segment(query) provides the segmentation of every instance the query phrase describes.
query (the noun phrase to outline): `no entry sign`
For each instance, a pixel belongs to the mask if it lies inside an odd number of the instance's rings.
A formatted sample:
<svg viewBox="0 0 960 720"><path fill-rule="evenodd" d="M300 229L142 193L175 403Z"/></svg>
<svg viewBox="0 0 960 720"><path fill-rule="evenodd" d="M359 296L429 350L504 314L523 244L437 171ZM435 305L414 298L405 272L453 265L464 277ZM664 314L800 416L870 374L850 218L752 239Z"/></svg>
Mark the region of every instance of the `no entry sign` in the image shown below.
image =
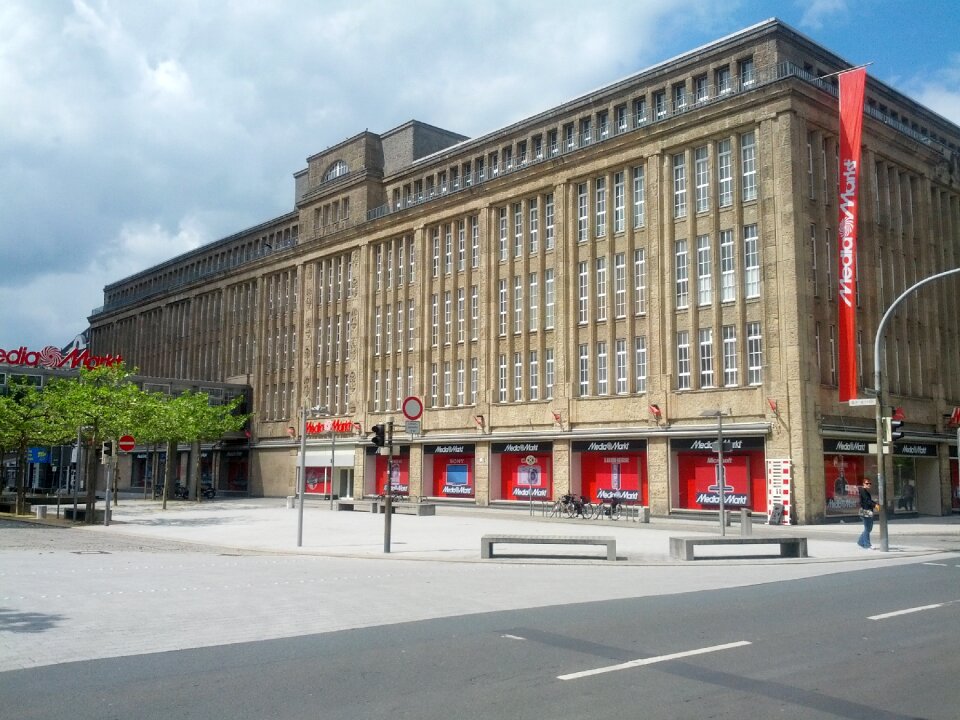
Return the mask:
<svg viewBox="0 0 960 720"><path fill-rule="evenodd" d="M135 446L135 440L133 436L129 435L125 435L119 438L118 445L119 449L124 452L129 452L133 450Z"/></svg>

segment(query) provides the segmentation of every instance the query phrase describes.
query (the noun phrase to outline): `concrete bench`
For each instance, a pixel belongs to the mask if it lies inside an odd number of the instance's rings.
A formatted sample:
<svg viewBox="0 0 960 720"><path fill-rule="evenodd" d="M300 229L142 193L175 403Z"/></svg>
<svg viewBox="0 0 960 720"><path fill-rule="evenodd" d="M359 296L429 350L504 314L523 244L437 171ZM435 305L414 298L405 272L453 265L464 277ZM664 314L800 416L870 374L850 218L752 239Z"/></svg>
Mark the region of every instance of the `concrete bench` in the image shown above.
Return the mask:
<svg viewBox="0 0 960 720"><path fill-rule="evenodd" d="M337 502L337 511L358 511L378 513L378 501L367 499L339 499Z"/></svg>
<svg viewBox="0 0 960 720"><path fill-rule="evenodd" d="M393 514L404 514L420 516L432 516L436 515L436 504L432 503L401 501L392 500L391 505ZM385 513L385 503L381 501L375 501L377 505L376 512L381 513Z"/></svg>
<svg viewBox="0 0 960 720"><path fill-rule="evenodd" d="M669 541L671 558L681 560L696 560L695 550L697 546L734 546L754 545L779 546L779 557L801 558L807 556L807 538L801 537L723 536L711 537L704 537L671 537Z"/></svg>
<svg viewBox="0 0 960 720"><path fill-rule="evenodd" d="M64 519L81 521L86 519L86 509L84 505L79 505L76 509L76 516L74 516L74 510L73 506L62 508ZM93 514L94 522L103 522L104 518L104 509L95 509Z"/></svg>
<svg viewBox="0 0 960 720"><path fill-rule="evenodd" d="M606 560L616 561L616 541L614 537L606 536L542 536L520 535L488 535L481 536L481 558L488 559L495 557L493 550L494 544L538 544L561 545L597 545L606 547Z"/></svg>

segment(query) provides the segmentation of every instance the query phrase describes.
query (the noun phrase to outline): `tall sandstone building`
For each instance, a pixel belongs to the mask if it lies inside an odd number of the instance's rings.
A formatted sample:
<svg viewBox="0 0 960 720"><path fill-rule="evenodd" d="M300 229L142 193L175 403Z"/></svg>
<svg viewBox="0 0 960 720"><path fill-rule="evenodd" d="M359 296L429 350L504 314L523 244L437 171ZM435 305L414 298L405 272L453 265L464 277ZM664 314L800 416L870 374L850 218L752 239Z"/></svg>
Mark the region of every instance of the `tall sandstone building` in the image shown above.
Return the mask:
<svg viewBox="0 0 960 720"><path fill-rule="evenodd" d="M248 473L221 490L268 496L292 495L302 461L309 490L346 496L377 495L389 478L396 492L460 503L546 505L567 492L647 506L654 515L716 512L721 497L716 468L722 451L725 507L766 514L779 504L792 522L809 523L856 513L858 482L877 473L875 408L838 402L838 73L851 65L777 20L767 21L476 139L413 121L382 134L364 131L309 158L296 174L292 211L109 285L91 320L93 351L119 353L142 375L251 386L253 415L249 441L232 447L248 461ZM857 292L859 395L873 392L874 340L880 318L901 293L923 278L960 266L960 128L882 83L868 77L863 126ZM889 405L903 408L906 436L886 459L886 497L891 511L941 515L957 509L956 431L947 418L960 402L960 282L949 277L921 289L895 312L883 335L881 364ZM376 455L366 433L392 421L395 456Z"/></svg>

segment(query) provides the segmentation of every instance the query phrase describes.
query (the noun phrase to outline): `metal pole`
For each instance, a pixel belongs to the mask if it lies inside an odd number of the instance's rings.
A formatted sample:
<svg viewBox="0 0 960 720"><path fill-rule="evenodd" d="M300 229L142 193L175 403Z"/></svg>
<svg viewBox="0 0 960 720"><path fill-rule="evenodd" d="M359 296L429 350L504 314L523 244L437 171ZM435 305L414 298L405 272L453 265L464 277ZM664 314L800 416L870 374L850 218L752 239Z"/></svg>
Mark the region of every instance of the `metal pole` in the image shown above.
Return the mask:
<svg viewBox="0 0 960 720"><path fill-rule="evenodd" d="M297 540L297 547L302 547L303 521L303 514L305 483L305 477L306 463L305 459L306 445L306 422L307 412L306 408L302 408L301 411L299 476L297 486L298 517Z"/></svg>
<svg viewBox="0 0 960 720"><path fill-rule="evenodd" d="M329 492L330 510L334 510L333 493L333 486L336 473L335 458L335 452L336 430L332 419L331 421L331 460L330 479L328 488Z"/></svg>
<svg viewBox="0 0 960 720"><path fill-rule="evenodd" d="M384 532L384 553L390 553L391 549L392 509L392 467L394 454L393 433L393 420L391 419L387 424L388 450L389 448L388 458L384 509L385 509Z"/></svg>
<svg viewBox="0 0 960 720"><path fill-rule="evenodd" d="M723 415L722 411L718 411L718 448L717 452L718 458L718 468L719 502L720 532L721 536L725 536L725 527L726 523L725 512L725 482L723 447L722 419Z"/></svg>
<svg viewBox="0 0 960 720"><path fill-rule="evenodd" d="M882 421L884 404L881 371L881 350L883 329L890 318L895 308L911 293L926 284L936 280L953 274L960 273L960 268L955 268L926 278L916 283L904 291L888 308L878 324L874 346L874 379L877 398L876 427L878 490L878 499L880 506L880 546L882 551L889 551L889 544L885 495L883 437ZM960 446L958 446L958 462L960 462ZM960 442L960 433L958 433L958 442Z"/></svg>
<svg viewBox="0 0 960 720"><path fill-rule="evenodd" d="M110 509L112 484L113 458L109 458L105 468L105 483L106 481L105 498L104 526L109 526L110 522Z"/></svg>
<svg viewBox="0 0 960 720"><path fill-rule="evenodd" d="M78 496L82 462L82 426L78 428L77 441L77 458L74 477L73 508L73 519L76 523L77 515Z"/></svg>

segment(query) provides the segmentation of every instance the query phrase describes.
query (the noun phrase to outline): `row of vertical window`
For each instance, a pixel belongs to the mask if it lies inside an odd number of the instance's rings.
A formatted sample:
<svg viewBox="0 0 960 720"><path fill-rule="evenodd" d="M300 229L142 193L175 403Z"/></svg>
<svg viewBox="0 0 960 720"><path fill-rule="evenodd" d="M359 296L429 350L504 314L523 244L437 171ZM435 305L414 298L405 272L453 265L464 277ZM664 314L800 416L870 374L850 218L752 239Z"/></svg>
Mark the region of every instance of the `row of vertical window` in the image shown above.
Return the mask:
<svg viewBox="0 0 960 720"><path fill-rule="evenodd" d="M718 206L724 208L733 205L733 182L734 172L732 147L729 138L715 143L716 163L716 173L710 173L710 145L696 147L693 152L695 185L694 190L695 213L709 212L712 195L711 178L716 177L716 194ZM740 160L741 198L744 203L756 200L758 192L756 143L754 131L740 135ZM687 153L673 154L672 162L673 172L674 218L686 218L688 210L688 190Z"/></svg>
<svg viewBox="0 0 960 720"><path fill-rule="evenodd" d="M414 241L409 235L389 242L378 244L374 251L374 289L378 292L383 289L402 286L405 282L411 284L416 281L416 254L414 248Z"/></svg>
<svg viewBox="0 0 960 720"><path fill-rule="evenodd" d="M470 359L469 364L463 359L431 364L430 391L430 407L449 407L475 405L477 401L479 386L479 359L475 357Z"/></svg>
<svg viewBox="0 0 960 720"><path fill-rule="evenodd" d="M541 356L539 350L530 350L526 353L514 352L512 356L512 373L508 361L508 354L500 353L498 360L498 379L497 402L501 403L549 400L553 398L555 383L555 357L553 348L544 348L541 362Z"/></svg>
<svg viewBox="0 0 960 720"><path fill-rule="evenodd" d="M711 235L706 234L697 236L695 249L696 255L696 304L701 307L712 305L716 291L714 276L714 269L719 270L719 298L722 303L735 301L737 292L736 273L736 256L732 229L719 232L719 255L715 261ZM743 292L746 299L758 298L760 294L760 282L761 276L758 225L754 224L744 225L742 232L743 266ZM675 240L675 305L678 310L689 308L691 304L690 251L688 239Z"/></svg>
<svg viewBox="0 0 960 720"><path fill-rule="evenodd" d="M456 343L464 343L468 338L472 341L478 340L480 299L478 286L474 285L470 287L469 310L469 329L467 319L467 300L465 288L457 288L455 301L456 323ZM442 339L443 345L450 345L454 340L454 291L448 290L443 293L442 300L443 330ZM431 297L431 347L438 347L441 341L441 295L435 292ZM407 338L412 338L412 329ZM387 352L390 352L388 339ZM403 328L398 328L398 333ZM400 314L398 310L398 322ZM412 349L412 343L408 349Z"/></svg>
<svg viewBox="0 0 960 720"><path fill-rule="evenodd" d="M448 275L453 273L455 266L457 272L462 272L466 269L469 255L470 268L477 269L480 263L480 240L479 221L477 215L468 218L459 220L454 223L445 223L431 229L432 265L432 277L436 278L440 276L442 267L443 273ZM402 276L397 283L402 283ZM454 241L454 231L457 237Z"/></svg>
<svg viewBox="0 0 960 720"><path fill-rule="evenodd" d="M497 209L498 233L498 255L500 261L506 261L510 252L511 241L514 258L522 257L525 249L530 256L538 255L542 243L544 251L554 250L555 244L555 206L553 193L549 193L539 198L532 198L526 201L526 219L524 211L524 203L518 202ZM541 199L543 211L543 237L541 241Z"/></svg>
<svg viewBox="0 0 960 720"><path fill-rule="evenodd" d="M692 390L696 381L696 389L706 389L720 386L731 387L740 385L740 360L737 342L737 326L724 324L721 328L721 366L716 366L713 328L701 328L697 330L696 346L691 346L692 335L690 330L681 330L676 332L676 390ZM746 383L751 386L762 384L762 371L763 363L761 326L759 322L747 322L746 327ZM717 375L722 372L722 378Z"/></svg>
<svg viewBox="0 0 960 720"><path fill-rule="evenodd" d="M556 307L555 271L549 267L543 273L543 297L541 298L539 286L539 276L537 272L514 276L512 284L512 313L510 307L510 287L507 279L498 279L498 336L506 336L510 327L516 335L525 331L534 332L541 330L550 330L554 328ZM541 299L543 303L543 313L541 318L540 307ZM512 314L512 325L509 321Z"/></svg>

